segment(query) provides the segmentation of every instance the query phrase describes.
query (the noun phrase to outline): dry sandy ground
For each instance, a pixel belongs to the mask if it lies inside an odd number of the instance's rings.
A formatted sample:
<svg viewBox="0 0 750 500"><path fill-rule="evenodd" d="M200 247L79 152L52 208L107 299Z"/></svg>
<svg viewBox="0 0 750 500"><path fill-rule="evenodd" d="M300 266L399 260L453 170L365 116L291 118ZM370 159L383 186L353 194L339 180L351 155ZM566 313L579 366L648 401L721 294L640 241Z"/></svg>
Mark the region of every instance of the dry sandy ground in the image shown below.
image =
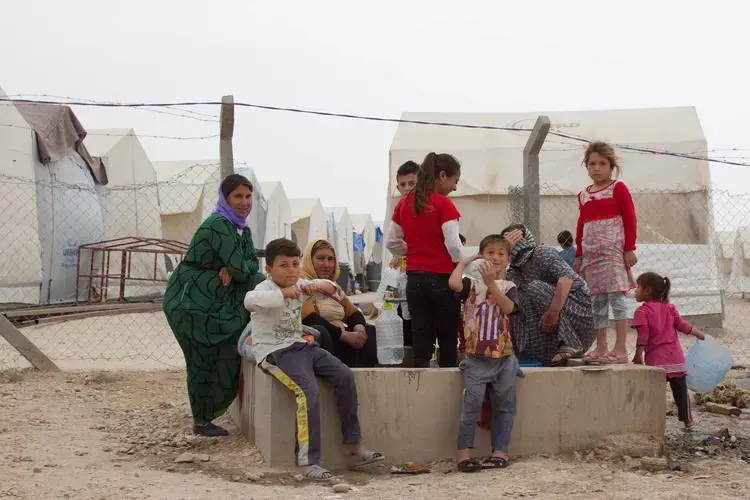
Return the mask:
<svg viewBox="0 0 750 500"><path fill-rule="evenodd" d="M462 497L559 499L574 494L583 499L729 499L750 498L750 439L750 422L747 415L737 419L697 412L699 430L691 434L681 432L671 416L667 453L679 469L652 474L638 469L638 460L607 460L593 456L539 457L515 461L507 470L465 475L452 472L450 461L434 464L431 474L414 477L389 476L386 465L367 473L343 473L341 477L355 488L350 493L336 494L328 485L298 483L289 472L266 469L256 450L237 435L234 426L222 419L235 433L227 439L193 438L188 432L189 420L182 372L114 373L67 373L50 375L33 372L0 371L0 499L200 499L357 498L380 499L425 498L436 500ZM704 440L724 427L737 439L735 443ZM187 451L195 456L198 463L175 464L175 458Z"/></svg>

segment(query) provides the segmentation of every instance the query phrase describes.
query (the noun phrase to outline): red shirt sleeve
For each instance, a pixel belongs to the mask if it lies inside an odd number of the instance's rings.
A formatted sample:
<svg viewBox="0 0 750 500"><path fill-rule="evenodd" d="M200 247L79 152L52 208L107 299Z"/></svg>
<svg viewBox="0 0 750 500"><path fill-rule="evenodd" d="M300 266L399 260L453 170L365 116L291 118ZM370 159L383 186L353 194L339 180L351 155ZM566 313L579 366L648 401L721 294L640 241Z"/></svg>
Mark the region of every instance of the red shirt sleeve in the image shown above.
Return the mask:
<svg viewBox="0 0 750 500"><path fill-rule="evenodd" d="M580 201L581 197L581 193L578 194L579 214L576 230L576 236L575 238L576 248L575 257L582 257L582 247L583 225L583 218L581 210L582 208Z"/></svg>
<svg viewBox="0 0 750 500"><path fill-rule="evenodd" d="M681 318L681 316L674 305L670 303L670 308L672 312L674 319L674 325L676 330L684 334L689 335L694 327L688 323Z"/></svg>
<svg viewBox="0 0 750 500"><path fill-rule="evenodd" d="M460 214L459 212L451 200L446 196L435 194L433 198L433 202L438 212L441 226L447 222L460 219Z"/></svg>
<svg viewBox="0 0 750 500"><path fill-rule="evenodd" d="M614 198L618 205L623 219L625 235L624 251L632 251L636 249L636 243L637 221L633 199L626 185L622 182L618 182L613 191Z"/></svg>
<svg viewBox="0 0 750 500"><path fill-rule="evenodd" d="M392 221L396 223L397 224L401 225L401 213L402 207L406 198L402 198L398 203L393 213L392 217Z"/></svg>

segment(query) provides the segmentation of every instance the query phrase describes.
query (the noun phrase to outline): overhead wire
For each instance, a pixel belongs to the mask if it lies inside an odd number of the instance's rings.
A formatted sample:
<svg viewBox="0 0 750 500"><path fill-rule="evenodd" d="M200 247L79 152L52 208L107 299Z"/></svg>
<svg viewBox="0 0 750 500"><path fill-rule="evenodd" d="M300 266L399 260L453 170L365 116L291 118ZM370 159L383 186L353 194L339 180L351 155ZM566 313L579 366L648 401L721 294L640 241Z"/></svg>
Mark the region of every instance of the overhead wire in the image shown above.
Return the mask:
<svg viewBox="0 0 750 500"><path fill-rule="evenodd" d="M296 113L317 116L330 117L387 123L420 125L470 129L507 131L514 132L530 132L534 129L528 128L446 122L408 119L315 110L300 108L266 105L242 102L234 102L233 106L263 110ZM145 102L137 103L111 102L100 102L81 99L63 101L47 99L15 99L8 97L0 97L0 102L58 105L111 108L131 108L135 109L152 108L175 108L205 106L220 106L224 103L218 101ZM630 144L613 143L612 146L622 150L645 154L668 156L738 166L750 167L750 163L741 162L727 159L709 157L692 153L685 153L652 148ZM556 130L549 130L548 135L581 143L591 142L590 138Z"/></svg>

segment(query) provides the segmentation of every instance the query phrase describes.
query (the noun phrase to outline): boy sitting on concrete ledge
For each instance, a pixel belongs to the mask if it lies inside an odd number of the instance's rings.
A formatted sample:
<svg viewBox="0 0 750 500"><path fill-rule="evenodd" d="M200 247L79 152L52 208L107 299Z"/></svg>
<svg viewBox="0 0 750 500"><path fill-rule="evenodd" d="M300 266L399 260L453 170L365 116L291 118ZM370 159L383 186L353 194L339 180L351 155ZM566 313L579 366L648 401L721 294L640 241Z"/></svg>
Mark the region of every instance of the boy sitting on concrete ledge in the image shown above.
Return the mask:
<svg viewBox="0 0 750 500"><path fill-rule="evenodd" d="M300 249L290 240L284 238L271 241L266 248L266 271L269 277L246 295L244 305L251 313L251 334L253 354L259 366L263 371L272 375L295 394L297 403L296 418L296 462L303 476L308 480L325 481L333 479L333 474L319 465L321 456L321 410L316 375L333 385L340 417L344 448L349 468L356 468L382 461L383 455L363 448L357 411L358 405L357 391L352 371L333 355L323 349L303 332L301 320L301 304L313 295L332 296L337 288L328 280L300 280Z"/></svg>

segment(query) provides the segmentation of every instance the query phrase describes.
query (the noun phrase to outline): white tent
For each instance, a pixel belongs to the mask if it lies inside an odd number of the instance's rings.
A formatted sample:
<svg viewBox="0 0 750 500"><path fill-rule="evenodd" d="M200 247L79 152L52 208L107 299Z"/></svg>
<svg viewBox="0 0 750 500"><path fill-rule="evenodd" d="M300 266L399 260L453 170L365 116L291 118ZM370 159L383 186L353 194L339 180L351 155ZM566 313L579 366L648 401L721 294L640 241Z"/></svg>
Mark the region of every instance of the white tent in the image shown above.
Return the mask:
<svg viewBox="0 0 750 500"><path fill-rule="evenodd" d="M302 251L308 243L314 239L327 237L327 218L321 202L319 198L298 198L289 200L291 208L293 237Z"/></svg>
<svg viewBox="0 0 750 500"><path fill-rule="evenodd" d="M332 214L337 228L337 238L334 244L336 248L337 255L339 262L348 264L352 262L353 244L352 238L353 228L352 220L347 207L324 207L327 214Z"/></svg>
<svg viewBox="0 0 750 500"><path fill-rule="evenodd" d="M108 184L97 188L104 213L104 240L111 240L131 237L138 238L162 238L162 226L156 173L138 138L132 129L91 130L85 141L87 148L92 155L99 158L107 173ZM166 286L167 272L164 258L156 258L157 266L154 270L155 254L132 253L129 266L131 278L147 279L160 279L161 283L145 281L133 281L126 283L125 295L129 297L163 293ZM121 258L118 252L112 252L109 264L109 273L120 274ZM116 279L111 285L115 288L120 286ZM108 296L114 295L110 289Z"/></svg>
<svg viewBox="0 0 750 500"><path fill-rule="evenodd" d="M159 182L159 190L162 227L164 238L189 243L196 229L212 213L216 206L221 178L219 161L175 161L153 162ZM242 164L235 164L235 172L248 178L254 186L252 209L249 222L255 248L263 248L265 243L266 204L261 186L252 169Z"/></svg>
<svg viewBox="0 0 750 500"><path fill-rule="evenodd" d="M103 239L103 216L96 190L94 173L101 174L98 162L93 161L82 142L86 132L71 109L65 106L3 103L0 108L0 227L3 237L0 241L0 303L43 304L76 300L76 273L79 245ZM82 264L85 268L90 265L84 258ZM6 96L0 88L0 96Z"/></svg>
<svg viewBox="0 0 750 500"><path fill-rule="evenodd" d="M99 158L107 173L107 186L98 188L105 213L105 238L110 239L126 237L139 237L162 238L162 230L160 216L159 199L156 173L142 145L132 129L114 129L110 130L90 130L84 142L91 155Z"/></svg>
<svg viewBox="0 0 750 500"><path fill-rule="evenodd" d="M261 182L261 188L265 198L267 210L266 227L264 244L279 238L291 238L292 228L292 217L290 204L282 184L279 182Z"/></svg>
<svg viewBox="0 0 750 500"><path fill-rule="evenodd" d="M365 242L365 253L364 251L365 264L369 262L376 244L375 226L370 214L351 214L351 218L354 226L354 231L361 235Z"/></svg>
<svg viewBox="0 0 750 500"><path fill-rule="evenodd" d="M674 295L688 297L696 315L722 316L722 305L713 231L713 210L709 196L710 179L708 162L671 155L644 154L619 148L617 152L621 159L623 180L633 193L638 217L639 270L648 268L666 274L684 274L686 279L674 281ZM695 109L691 107L674 108L524 113L404 113L403 119L512 128L531 129L539 115L547 115L553 124L540 155L540 243L556 245L556 235L563 229L574 231L578 215L576 194L590 182L582 162L586 142L554 135L555 132L609 142L687 154L705 154L707 144ZM484 235L498 232L510 223L523 221L522 198L510 188L523 185L523 152L529 132L399 124L391 147L386 222L398 201L395 183L397 168L407 160L420 161L431 151L452 153L461 163L461 179L452 198L462 215L460 226L469 246L476 246ZM691 269L701 269L700 287L687 278Z"/></svg>
<svg viewBox="0 0 750 500"><path fill-rule="evenodd" d="M458 191L451 196L462 215L461 230L470 245L477 245L483 236L498 231L518 217L520 197L508 195L510 187L523 185L523 150L529 136L527 132L400 124L391 145L386 222L399 199L395 184L397 168L407 160L420 161L431 151L452 153L461 163L462 167ZM660 242L713 244L711 233L711 209L706 188L710 185L708 162L664 155L644 154L620 149L618 153L622 160L623 179L634 193L636 207L643 216L639 220L639 240L644 243ZM607 141L681 153L706 152L707 144L695 109L691 107L531 113L403 113L403 119L530 129L539 115L549 116L553 131ZM555 244L558 231L575 229L578 212L575 195L588 184L586 170L581 164L586 143L549 134L540 155L541 211L541 243Z"/></svg>

